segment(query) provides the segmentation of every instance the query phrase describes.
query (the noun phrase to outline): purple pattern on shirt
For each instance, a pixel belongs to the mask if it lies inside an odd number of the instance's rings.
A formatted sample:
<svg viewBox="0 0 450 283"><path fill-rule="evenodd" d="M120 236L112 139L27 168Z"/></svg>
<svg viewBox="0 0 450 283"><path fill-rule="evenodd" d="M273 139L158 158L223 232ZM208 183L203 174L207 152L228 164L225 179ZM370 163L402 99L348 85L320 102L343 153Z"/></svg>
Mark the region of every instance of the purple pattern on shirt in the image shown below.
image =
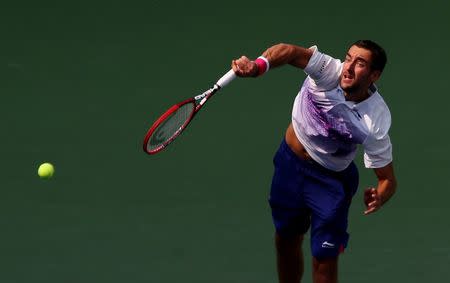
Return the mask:
<svg viewBox="0 0 450 283"><path fill-rule="evenodd" d="M309 140L308 143L313 146L329 152L332 156L345 158L356 151L357 144L361 144L365 139L367 134L358 129L355 124L354 126L356 113L341 101L334 101L327 97L327 93L316 94L313 86L311 86L309 81L306 80L301 90L299 107L301 120L299 124L302 130L304 137Z"/></svg>
<svg viewBox="0 0 450 283"><path fill-rule="evenodd" d="M352 141L352 134L350 130L342 117L331 115L323 108L324 104L321 108L320 102L313 100L313 93L311 93L308 87L307 81L303 89L302 100L302 111L307 135L319 135L333 139Z"/></svg>

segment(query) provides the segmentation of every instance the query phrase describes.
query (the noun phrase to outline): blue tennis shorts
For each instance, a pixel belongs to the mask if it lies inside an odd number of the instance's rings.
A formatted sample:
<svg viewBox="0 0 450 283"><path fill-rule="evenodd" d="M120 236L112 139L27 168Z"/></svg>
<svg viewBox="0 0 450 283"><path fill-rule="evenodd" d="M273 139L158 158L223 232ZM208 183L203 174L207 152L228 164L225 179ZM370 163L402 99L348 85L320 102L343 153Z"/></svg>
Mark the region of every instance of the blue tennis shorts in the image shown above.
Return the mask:
<svg viewBox="0 0 450 283"><path fill-rule="evenodd" d="M358 169L353 162L343 171L337 172L327 169L312 160L303 160L296 155L283 140L274 158L274 172L269 200L272 211L272 216L276 231L282 237L290 237L305 234L311 226L311 251L313 256L319 259L337 257L347 245L349 237L347 232L349 207L353 196L357 190L359 179Z"/></svg>

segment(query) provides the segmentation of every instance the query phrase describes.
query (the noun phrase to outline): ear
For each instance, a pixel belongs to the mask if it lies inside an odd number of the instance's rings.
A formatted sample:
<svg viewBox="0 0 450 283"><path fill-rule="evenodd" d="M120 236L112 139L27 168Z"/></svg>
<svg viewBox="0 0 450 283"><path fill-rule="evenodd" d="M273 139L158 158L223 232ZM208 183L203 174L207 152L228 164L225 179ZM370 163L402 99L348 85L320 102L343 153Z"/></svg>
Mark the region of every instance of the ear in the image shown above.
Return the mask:
<svg viewBox="0 0 450 283"><path fill-rule="evenodd" d="M374 70L376 71L372 71L370 75L370 80L371 78L372 83L376 82L380 77L381 76L381 72L378 70Z"/></svg>

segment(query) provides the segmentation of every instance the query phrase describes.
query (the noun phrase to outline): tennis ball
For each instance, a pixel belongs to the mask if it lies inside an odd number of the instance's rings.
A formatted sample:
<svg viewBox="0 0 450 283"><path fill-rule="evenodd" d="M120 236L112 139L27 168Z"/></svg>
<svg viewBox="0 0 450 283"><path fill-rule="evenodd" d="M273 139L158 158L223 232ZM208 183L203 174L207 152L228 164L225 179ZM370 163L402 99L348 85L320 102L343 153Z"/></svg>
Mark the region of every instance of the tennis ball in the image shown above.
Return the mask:
<svg viewBox="0 0 450 283"><path fill-rule="evenodd" d="M39 175L41 179L48 179L52 177L54 173L54 166L50 163L44 163L40 165L38 169L38 175Z"/></svg>

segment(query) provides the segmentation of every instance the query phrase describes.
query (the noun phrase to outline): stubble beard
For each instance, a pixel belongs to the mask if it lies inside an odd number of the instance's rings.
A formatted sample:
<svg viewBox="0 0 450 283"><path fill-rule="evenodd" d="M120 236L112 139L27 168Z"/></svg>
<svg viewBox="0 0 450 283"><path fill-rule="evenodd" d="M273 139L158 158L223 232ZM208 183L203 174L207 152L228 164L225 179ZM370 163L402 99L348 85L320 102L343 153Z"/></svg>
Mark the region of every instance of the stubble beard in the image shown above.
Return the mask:
<svg viewBox="0 0 450 283"><path fill-rule="evenodd" d="M342 89L342 90L348 94L356 93L360 91L361 89L361 84L359 83L354 83L345 87L342 86L342 79L341 77L340 85Z"/></svg>

